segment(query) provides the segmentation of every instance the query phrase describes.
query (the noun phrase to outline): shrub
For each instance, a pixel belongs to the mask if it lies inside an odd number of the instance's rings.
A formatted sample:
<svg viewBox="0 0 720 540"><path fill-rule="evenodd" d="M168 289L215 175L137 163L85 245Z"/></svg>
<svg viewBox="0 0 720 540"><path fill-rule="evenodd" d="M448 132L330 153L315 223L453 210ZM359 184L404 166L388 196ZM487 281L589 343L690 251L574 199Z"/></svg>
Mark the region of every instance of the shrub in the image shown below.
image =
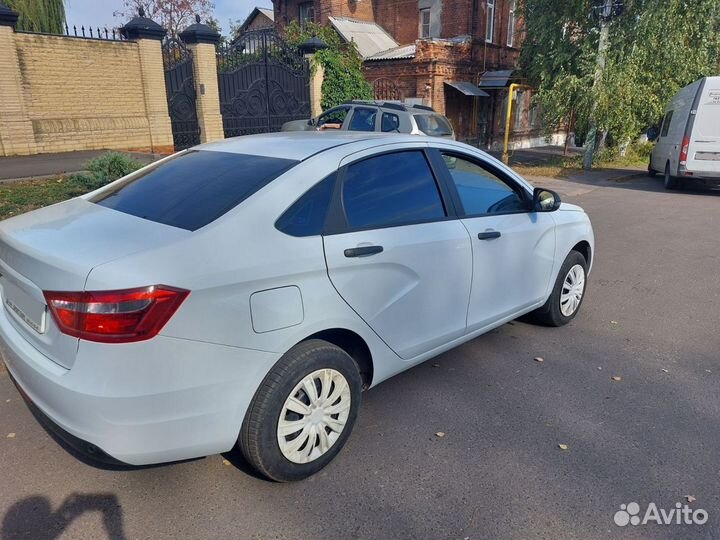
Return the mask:
<svg viewBox="0 0 720 540"><path fill-rule="evenodd" d="M88 172L70 176L72 181L87 191L92 191L135 171L142 167L141 163L128 155L116 152L108 152L87 162L85 167Z"/></svg>

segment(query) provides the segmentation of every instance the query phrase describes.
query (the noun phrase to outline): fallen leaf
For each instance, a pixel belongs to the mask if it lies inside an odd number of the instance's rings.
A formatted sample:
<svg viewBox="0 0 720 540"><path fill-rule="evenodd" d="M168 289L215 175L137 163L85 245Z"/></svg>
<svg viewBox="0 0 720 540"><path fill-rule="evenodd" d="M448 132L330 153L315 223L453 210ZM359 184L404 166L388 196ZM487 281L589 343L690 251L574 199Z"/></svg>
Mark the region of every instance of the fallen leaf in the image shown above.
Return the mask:
<svg viewBox="0 0 720 540"><path fill-rule="evenodd" d="M623 379L619 376L613 376L611 379L615 382L619 382Z"/></svg>
<svg viewBox="0 0 720 540"><path fill-rule="evenodd" d="M441 438L445 436L445 433L440 431L438 432L436 432L435 435L439 438Z"/></svg>
<svg viewBox="0 0 720 540"><path fill-rule="evenodd" d="M227 466L231 465L231 462L226 459L223 459L223 465Z"/></svg>
<svg viewBox="0 0 720 540"><path fill-rule="evenodd" d="M689 504L697 500L695 496L691 495L686 495L685 498Z"/></svg>
<svg viewBox="0 0 720 540"><path fill-rule="evenodd" d="M558 444L559 449L560 449L564 451L569 449L569 446L565 444Z"/></svg>
<svg viewBox="0 0 720 540"><path fill-rule="evenodd" d="M708 373L712 373L712 371L708 369L704 370Z"/></svg>
<svg viewBox="0 0 720 540"><path fill-rule="evenodd" d="M432 364L432 367L440 367L440 364L439 363L436 363Z"/></svg>
<svg viewBox="0 0 720 540"><path fill-rule="evenodd" d="M16 437L16 433L9 433L6 437L11 439Z"/></svg>
<svg viewBox="0 0 720 540"><path fill-rule="evenodd" d="M11 401L11 399L7 399L6 402L6 403L10 403Z"/></svg>
<svg viewBox="0 0 720 540"><path fill-rule="evenodd" d="M544 358L540 357L536 357L533 359L537 362L542 363L544 362Z"/></svg>
<svg viewBox="0 0 720 540"><path fill-rule="evenodd" d="M596 369L601 370L603 369L601 366L597 366L599 367Z"/></svg>
<svg viewBox="0 0 720 540"><path fill-rule="evenodd" d="M611 320L610 323L614 325L617 325L618 323L617 321Z"/></svg>
<svg viewBox="0 0 720 540"><path fill-rule="evenodd" d="M667 373L669 372L668 369L663 369L665 368L661 369L661 371L665 372L663 373Z"/></svg>

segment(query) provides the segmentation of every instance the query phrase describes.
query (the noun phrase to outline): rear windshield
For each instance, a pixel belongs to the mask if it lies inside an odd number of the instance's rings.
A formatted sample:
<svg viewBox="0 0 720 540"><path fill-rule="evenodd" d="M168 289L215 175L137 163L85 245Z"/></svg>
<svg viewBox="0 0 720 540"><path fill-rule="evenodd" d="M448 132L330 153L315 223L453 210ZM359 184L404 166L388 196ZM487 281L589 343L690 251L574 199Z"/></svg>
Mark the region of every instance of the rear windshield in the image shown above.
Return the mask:
<svg viewBox="0 0 720 540"><path fill-rule="evenodd" d="M452 135L452 128L446 118L440 115L426 114L417 114L413 116L420 130L428 136L447 136Z"/></svg>
<svg viewBox="0 0 720 540"><path fill-rule="evenodd" d="M128 214L156 222L192 231L196 230L217 219L296 164L297 161L260 156L210 151L190 151L149 170L140 176L97 195L91 202Z"/></svg>

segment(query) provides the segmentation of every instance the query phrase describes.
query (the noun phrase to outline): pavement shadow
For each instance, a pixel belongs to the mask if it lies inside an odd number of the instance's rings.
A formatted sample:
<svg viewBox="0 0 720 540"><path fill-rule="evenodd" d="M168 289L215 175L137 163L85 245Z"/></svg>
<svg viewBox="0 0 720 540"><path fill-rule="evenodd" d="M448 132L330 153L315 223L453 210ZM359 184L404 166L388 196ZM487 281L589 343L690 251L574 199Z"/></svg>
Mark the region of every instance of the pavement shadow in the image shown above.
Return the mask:
<svg viewBox="0 0 720 540"><path fill-rule="evenodd" d="M35 540L53 540L59 538L74 520L86 513L93 512L101 513L105 531L109 540L126 540L122 518L122 510L115 494L79 494L71 494L54 512L48 498L41 496L31 496L17 502L8 510L3 519L0 534L0 540L30 539Z"/></svg>
<svg viewBox="0 0 720 540"><path fill-rule="evenodd" d="M683 183L682 187L676 189L670 190L665 189L662 178L651 178L645 173L641 172L626 176L614 178L602 178L604 171L593 171L593 175L588 177L574 176L568 176L562 179L563 181L575 184L599 187L610 187L624 189L662 193L669 195L675 195L680 194L704 196L720 196L720 187L709 185L697 180L689 179L683 179Z"/></svg>

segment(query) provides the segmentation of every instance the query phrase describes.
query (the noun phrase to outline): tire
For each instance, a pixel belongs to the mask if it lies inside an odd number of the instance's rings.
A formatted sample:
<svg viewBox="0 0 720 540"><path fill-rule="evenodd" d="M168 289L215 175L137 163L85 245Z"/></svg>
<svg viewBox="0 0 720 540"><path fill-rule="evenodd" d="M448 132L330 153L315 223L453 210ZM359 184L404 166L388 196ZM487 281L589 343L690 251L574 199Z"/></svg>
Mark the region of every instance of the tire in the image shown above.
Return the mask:
<svg viewBox="0 0 720 540"><path fill-rule="evenodd" d="M321 470L337 455L349 437L356 419L361 399L362 383L357 364L345 351L326 341L314 339L300 343L288 351L268 373L254 396L243 423L238 443L245 458L258 472L270 479L281 482L301 480ZM287 430L281 435L278 430L282 424ZM311 379L314 385L306 386ZM316 393L311 399L312 388ZM297 410L289 410L288 405Z"/></svg>
<svg viewBox="0 0 720 540"><path fill-rule="evenodd" d="M670 164L669 161L666 165L664 175L664 185L666 189L671 190L677 189L678 187L677 179L670 174Z"/></svg>
<svg viewBox="0 0 720 540"><path fill-rule="evenodd" d="M652 168L651 161L652 163L652 158L650 158L648 165L648 174L651 178L655 178L657 175L657 171L656 171Z"/></svg>
<svg viewBox="0 0 720 540"><path fill-rule="evenodd" d="M577 314L584 298L587 284L587 262L582 254L576 251L571 251L563 263L560 270L551 294L547 301L542 307L531 313L531 319L535 322L547 326L560 327L570 322ZM563 300L567 300L567 296L563 297L563 289L571 270L578 272L580 268L582 271L582 285L579 291L580 295L574 308L571 312L566 309L571 305L564 306Z"/></svg>

